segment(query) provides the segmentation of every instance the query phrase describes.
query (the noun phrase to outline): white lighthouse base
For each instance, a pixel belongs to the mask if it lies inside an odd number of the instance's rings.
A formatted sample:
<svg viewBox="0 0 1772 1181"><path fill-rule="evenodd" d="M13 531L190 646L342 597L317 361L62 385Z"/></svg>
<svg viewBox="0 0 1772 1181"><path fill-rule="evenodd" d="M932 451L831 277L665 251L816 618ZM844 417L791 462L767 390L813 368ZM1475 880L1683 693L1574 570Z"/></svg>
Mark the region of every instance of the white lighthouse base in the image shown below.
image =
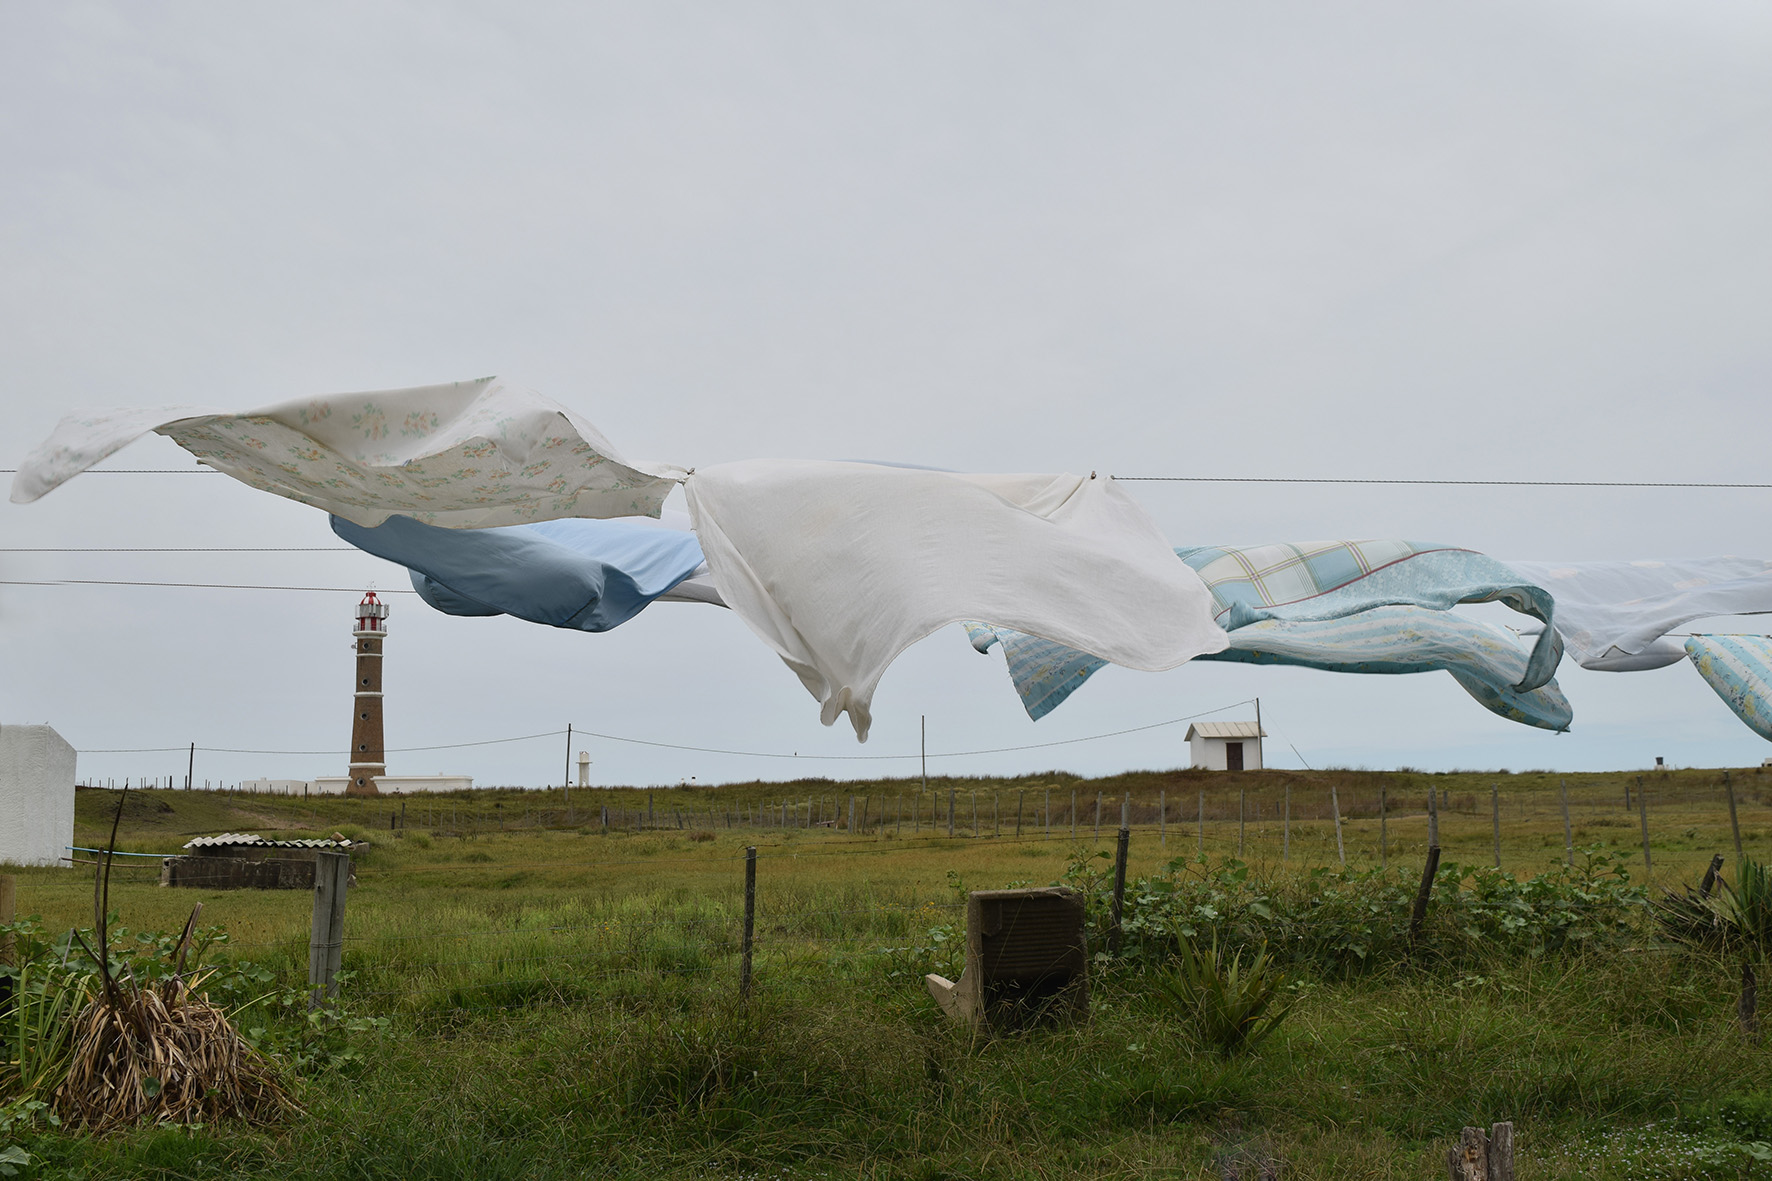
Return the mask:
<svg viewBox="0 0 1772 1181"><path fill-rule="evenodd" d="M474 782L470 776L435 775L431 776L397 776L384 775L372 777L378 791L381 795L398 795L422 793L440 793L471 790ZM341 776L320 778L312 781L315 794L345 794L350 778Z"/></svg>

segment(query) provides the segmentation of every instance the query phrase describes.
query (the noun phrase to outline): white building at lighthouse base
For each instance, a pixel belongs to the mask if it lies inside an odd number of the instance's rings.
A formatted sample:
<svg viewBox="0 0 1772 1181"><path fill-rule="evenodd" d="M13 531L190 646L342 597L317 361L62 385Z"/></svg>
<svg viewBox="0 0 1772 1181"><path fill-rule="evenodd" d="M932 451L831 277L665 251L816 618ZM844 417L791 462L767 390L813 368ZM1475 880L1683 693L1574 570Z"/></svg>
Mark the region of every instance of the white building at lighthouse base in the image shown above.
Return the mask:
<svg viewBox="0 0 1772 1181"><path fill-rule="evenodd" d="M397 795L462 791L472 789L473 783L471 776L447 775L415 776L382 775L373 777L373 782L381 795ZM314 794L344 794L350 781L347 776L317 778L312 782Z"/></svg>

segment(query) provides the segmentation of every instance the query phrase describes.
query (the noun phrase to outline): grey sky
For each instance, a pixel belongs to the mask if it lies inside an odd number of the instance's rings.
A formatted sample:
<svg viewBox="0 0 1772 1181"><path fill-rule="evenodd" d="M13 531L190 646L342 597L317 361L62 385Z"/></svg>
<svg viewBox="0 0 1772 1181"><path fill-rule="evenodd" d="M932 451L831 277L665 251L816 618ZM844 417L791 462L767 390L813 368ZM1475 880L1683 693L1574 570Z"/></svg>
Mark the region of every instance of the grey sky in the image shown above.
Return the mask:
<svg viewBox="0 0 1772 1181"><path fill-rule="evenodd" d="M1772 367L1772 10L1760 4L776 5L72 4L0 6L0 467L15 461L76 407L190 402L243 407L299 396L503 374L575 406L631 455L693 465L764 455L883 459L958 469L1103 473L1764 481ZM1575 731L1559 738L1493 718L1445 676L1361 677L1202 664L1155 676L1111 668L1040 725L1025 720L997 656L978 657L954 628L913 648L881 683L870 743L824 727L794 677L728 613L666 604L605 637L433 614L405 594L394 599L387 677L390 746L419 746L579 726L658 742L827 755L914 753L922 713L934 752L1050 742L1142 725L1261 695L1276 762L1418 767L1593 767L1757 762L1765 748L1686 666L1621 676L1562 669ZM304 750L346 745L351 595L0 586L0 719L52 723L80 748L199 745ZM1772 493L1132 485L1176 544L1396 536L1464 544L1504 558L1628 558L1772 551ZM93 476L26 507L0 503L0 546L334 545L322 515L215 476ZM0 576L404 586L400 572L360 555L0 555ZM599 782L909 771L909 764L750 760L589 741ZM1184 763L1181 726L1096 743L935 763L940 771L1105 770ZM392 769L535 783L560 775L561 743L532 743L391 758ZM332 757L204 755L198 777L343 773ZM83 774L182 772L176 757L82 754ZM184 466L188 455L151 438L111 466Z"/></svg>

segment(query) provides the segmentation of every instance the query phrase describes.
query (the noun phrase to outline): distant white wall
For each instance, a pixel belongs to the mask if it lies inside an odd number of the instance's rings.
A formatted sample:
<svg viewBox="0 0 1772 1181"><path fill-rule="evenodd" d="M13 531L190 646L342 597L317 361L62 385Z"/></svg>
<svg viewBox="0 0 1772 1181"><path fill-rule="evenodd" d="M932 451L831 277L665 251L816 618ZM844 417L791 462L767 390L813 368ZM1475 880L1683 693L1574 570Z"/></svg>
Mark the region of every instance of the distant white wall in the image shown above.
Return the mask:
<svg viewBox="0 0 1772 1181"><path fill-rule="evenodd" d="M384 776L375 777L375 782L379 791L384 794L436 793L468 790L473 787L472 777L443 775L427 776Z"/></svg>
<svg viewBox="0 0 1772 1181"><path fill-rule="evenodd" d="M76 751L49 725L0 725L0 862L21 865L69 865L67 848L73 840Z"/></svg>
<svg viewBox="0 0 1772 1181"><path fill-rule="evenodd" d="M239 790L251 794L265 794L301 796L313 793L312 781L287 779L252 779L240 781Z"/></svg>

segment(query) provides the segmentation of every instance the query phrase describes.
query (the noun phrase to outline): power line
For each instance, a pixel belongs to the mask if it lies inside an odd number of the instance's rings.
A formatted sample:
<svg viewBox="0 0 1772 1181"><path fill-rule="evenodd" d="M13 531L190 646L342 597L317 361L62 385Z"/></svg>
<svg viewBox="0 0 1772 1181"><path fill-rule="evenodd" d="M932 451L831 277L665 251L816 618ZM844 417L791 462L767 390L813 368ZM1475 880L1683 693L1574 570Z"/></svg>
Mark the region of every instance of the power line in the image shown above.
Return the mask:
<svg viewBox="0 0 1772 1181"><path fill-rule="evenodd" d="M362 592L362 588L247 584L219 584L187 582L124 580L62 579L58 580L0 580L0 585L22 586L119 586L246 590L342 593L356 594ZM413 594L418 592L408 588L390 588L385 590L377 589L378 594L396 593Z"/></svg>
<svg viewBox="0 0 1772 1181"><path fill-rule="evenodd" d="M268 553L289 552L302 553L333 552L366 553L351 546L301 547L277 546L273 547L0 547L0 553Z"/></svg>
<svg viewBox="0 0 1772 1181"><path fill-rule="evenodd" d="M1307 477L1154 476L1116 476L1110 477L1119 481L1203 483L1393 485L1416 486L1605 488L1754 490L1772 489L1772 483L1611 481L1567 481L1502 479L1482 480Z"/></svg>
<svg viewBox="0 0 1772 1181"><path fill-rule="evenodd" d="M405 748L384 748L384 753L405 753L482 746L527 741L564 735L563 730L498 739ZM233 748L214 748L195 746L196 751L212 753L287 755L336 755L350 752L338 750L264 750ZM98 748L85 750L80 753L165 753L191 750L188 744L170 748Z"/></svg>
<svg viewBox="0 0 1772 1181"><path fill-rule="evenodd" d="M1533 487L1758 490L1772 489L1771 483L1674 481L1575 481L1500 479L1481 480L1336 477L1130 476L1116 476L1110 478L1124 481L1271 484L1329 484L1482 487ZM81 474L224 474L213 468L199 466L187 469L91 469ZM16 474L18 469L0 469L0 474Z"/></svg>
<svg viewBox="0 0 1772 1181"><path fill-rule="evenodd" d="M885 755L823 755L724 749L640 739L596 732L574 727L572 733L611 741L667 749L745 757L808 761L872 761L913 760L923 757L919 752ZM1094 741L1157 729L1196 719L1249 703L1252 699L1244 699L1220 707L1147 725L1063 740L997 748L928 753L928 758L954 758L1042 749ZM566 729L508 738L405 748L386 748L386 753L403 753L471 747L536 740L561 736ZM339 750L266 750L199 747L194 747L199 752L265 755L302 755L323 756L340 754ZM95 754L175 753L191 750L190 744L168 748L83 748L80 753Z"/></svg>

